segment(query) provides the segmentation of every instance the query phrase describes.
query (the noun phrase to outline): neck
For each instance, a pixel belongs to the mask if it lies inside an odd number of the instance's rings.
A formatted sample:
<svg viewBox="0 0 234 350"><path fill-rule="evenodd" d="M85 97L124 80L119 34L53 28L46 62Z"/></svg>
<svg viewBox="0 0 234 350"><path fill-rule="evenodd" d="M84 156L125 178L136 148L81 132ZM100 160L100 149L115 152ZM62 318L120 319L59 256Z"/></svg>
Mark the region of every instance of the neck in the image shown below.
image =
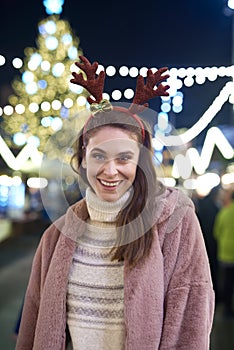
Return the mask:
<svg viewBox="0 0 234 350"><path fill-rule="evenodd" d="M112 202L105 201L99 198L95 193L89 186L86 191L86 198L87 206L91 221L92 220L106 222L115 222L118 214L121 209L125 206L129 199L131 194L132 190L130 189L121 197L116 201Z"/></svg>

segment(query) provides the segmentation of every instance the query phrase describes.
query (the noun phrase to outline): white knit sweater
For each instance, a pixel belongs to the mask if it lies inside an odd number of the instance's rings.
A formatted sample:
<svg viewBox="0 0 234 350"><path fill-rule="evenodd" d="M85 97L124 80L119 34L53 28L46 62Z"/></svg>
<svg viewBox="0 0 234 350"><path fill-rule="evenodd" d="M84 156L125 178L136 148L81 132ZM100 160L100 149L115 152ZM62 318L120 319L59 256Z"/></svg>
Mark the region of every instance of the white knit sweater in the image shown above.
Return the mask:
<svg viewBox="0 0 234 350"><path fill-rule="evenodd" d="M117 202L106 202L98 198L89 187L86 192L86 200L90 218L87 223L87 232L79 239L70 270L67 297L67 321L72 340L74 350L123 350L125 346L124 303L123 262L111 261L110 249L114 245L116 236L115 222L117 214L129 198L130 192L125 193Z"/></svg>

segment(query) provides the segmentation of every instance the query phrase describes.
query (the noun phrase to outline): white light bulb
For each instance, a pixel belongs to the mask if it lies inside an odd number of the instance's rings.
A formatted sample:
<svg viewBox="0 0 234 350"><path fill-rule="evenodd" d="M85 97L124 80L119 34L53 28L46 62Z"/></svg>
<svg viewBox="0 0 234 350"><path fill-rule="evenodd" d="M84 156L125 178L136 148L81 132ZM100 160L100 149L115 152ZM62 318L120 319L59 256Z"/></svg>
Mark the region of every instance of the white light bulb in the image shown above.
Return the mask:
<svg viewBox="0 0 234 350"><path fill-rule="evenodd" d="M70 98L66 98L64 101L64 106L67 108L71 108L73 105L73 100Z"/></svg>
<svg viewBox="0 0 234 350"><path fill-rule="evenodd" d="M37 103L33 102L29 104L29 108L30 112L35 113L39 110L39 107Z"/></svg>
<svg viewBox="0 0 234 350"><path fill-rule="evenodd" d="M4 65L6 61L5 57L2 55L0 55L0 66Z"/></svg>
<svg viewBox="0 0 234 350"><path fill-rule="evenodd" d="M6 105L3 109L5 115L12 115L14 111L13 107L10 105Z"/></svg>
<svg viewBox="0 0 234 350"><path fill-rule="evenodd" d="M127 76L129 71L128 67L124 66L122 66L121 68L120 66L119 73L121 76Z"/></svg>
<svg viewBox="0 0 234 350"><path fill-rule="evenodd" d="M106 69L106 74L109 76L114 76L116 72L116 68L113 66L108 66Z"/></svg>
<svg viewBox="0 0 234 350"><path fill-rule="evenodd" d="M122 95L121 91L119 90L114 90L112 93L112 98L115 100L120 100Z"/></svg>
<svg viewBox="0 0 234 350"><path fill-rule="evenodd" d="M129 88L125 90L124 93L125 98L129 99L133 98L134 95L134 91L131 89Z"/></svg>
<svg viewBox="0 0 234 350"><path fill-rule="evenodd" d="M19 58L15 58L12 60L12 64L14 68L18 69L22 67L23 65L23 61Z"/></svg>
<svg viewBox="0 0 234 350"><path fill-rule="evenodd" d="M86 98L83 96L79 96L77 99L77 104L80 106L84 106L86 103Z"/></svg>
<svg viewBox="0 0 234 350"><path fill-rule="evenodd" d="M50 107L50 103L47 101L45 101L41 103L41 110L44 111L49 111L51 106Z"/></svg>
<svg viewBox="0 0 234 350"><path fill-rule="evenodd" d="M54 110L59 110L61 107L61 102L59 100L55 100L51 102L53 103L51 105Z"/></svg>
<svg viewBox="0 0 234 350"><path fill-rule="evenodd" d="M15 107L15 109L16 113L21 114L23 114L25 111L25 106L22 104L17 104Z"/></svg>

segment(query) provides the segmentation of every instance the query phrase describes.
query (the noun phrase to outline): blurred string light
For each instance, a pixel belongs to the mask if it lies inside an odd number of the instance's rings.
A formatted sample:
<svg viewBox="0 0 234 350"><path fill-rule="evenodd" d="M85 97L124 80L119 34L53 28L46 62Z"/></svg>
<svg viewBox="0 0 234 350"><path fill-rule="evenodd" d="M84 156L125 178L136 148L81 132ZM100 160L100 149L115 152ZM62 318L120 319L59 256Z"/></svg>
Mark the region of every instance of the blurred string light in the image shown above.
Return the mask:
<svg viewBox="0 0 234 350"><path fill-rule="evenodd" d="M30 58L29 63L28 61L28 66L29 70L34 71L39 67L42 61L42 57L41 54L37 53L33 53Z"/></svg>
<svg viewBox="0 0 234 350"><path fill-rule="evenodd" d="M106 71L106 75L110 76L114 76L116 73L116 68L113 66L108 66L105 71Z"/></svg>
<svg viewBox="0 0 234 350"><path fill-rule="evenodd" d="M103 70L105 70L104 66L100 64L99 63L96 73L98 74Z"/></svg>
<svg viewBox="0 0 234 350"><path fill-rule="evenodd" d="M22 59L18 58L14 58L12 61L12 64L14 68L19 69L23 66L23 62Z"/></svg>
<svg viewBox="0 0 234 350"><path fill-rule="evenodd" d="M229 17L233 16L234 4L234 0L223 0L224 2L223 11L224 15L228 16Z"/></svg>
<svg viewBox="0 0 234 350"><path fill-rule="evenodd" d="M227 4L230 9L234 10L234 0L228 0Z"/></svg>
<svg viewBox="0 0 234 350"><path fill-rule="evenodd" d="M222 77L226 76L228 77L233 76L234 66L222 66L218 67L215 66L211 67L200 67L176 68L172 68L168 71L171 77L168 81L173 81L174 85L179 89L183 87L183 85L191 87L195 82L199 83L201 81L215 81L218 77ZM97 71L97 74L99 74L101 70L105 70L108 76L112 76L119 75L123 77L128 77L136 78L140 74L144 77L146 77L148 68L144 67L138 69L137 67L132 67L122 66L118 69L113 66L107 66L105 69L103 65L99 64ZM41 63L42 70L48 70L50 67L50 61L42 61L42 57L39 53L35 53L31 56L30 63L31 70L36 70ZM53 51L57 45L58 41L59 40L55 37L56 46L54 43L53 36L48 35L50 31L46 25L46 23L42 23L39 27L39 31L45 38L49 38L47 49ZM68 33L63 36L61 40L65 46L72 44L72 36ZM12 65L16 68L21 68L23 63L22 59L15 57L17 58L12 59ZM6 59L4 55L0 55L0 66L2 66L6 63ZM78 58L77 53L77 49L74 45L70 48L70 52L75 51L74 59ZM77 70L76 66L72 64L71 67L71 71ZM150 69L154 72L158 70L154 67Z"/></svg>
<svg viewBox="0 0 234 350"><path fill-rule="evenodd" d="M199 176L195 179L186 179L183 183L184 188L190 190L196 190L196 191L200 196L204 196L208 195L212 188L213 188L219 185L221 181L220 177L218 174L210 172L206 172L208 173Z"/></svg>
<svg viewBox="0 0 234 350"><path fill-rule="evenodd" d="M52 70L52 74L56 77L60 77L63 73L65 69L65 67L63 63L59 62L60 63L56 63L53 67Z"/></svg>
<svg viewBox="0 0 234 350"><path fill-rule="evenodd" d="M0 66L3 66L5 64L6 60L6 58L2 55L0 55Z"/></svg>
<svg viewBox="0 0 234 350"><path fill-rule="evenodd" d="M59 42L58 41L56 37L52 36L48 36L45 40L45 42L47 49L52 51L57 49L58 47Z"/></svg>
<svg viewBox="0 0 234 350"><path fill-rule="evenodd" d="M200 175L205 173L209 166L215 146L217 147L225 159L232 159L234 156L234 152L232 147L219 128L213 127L208 130L202 149L200 156L196 148L191 147L186 151L185 155L181 154L176 155L174 161L172 173L173 177L177 178L181 177L185 179L190 177L193 169Z"/></svg>
<svg viewBox="0 0 234 350"><path fill-rule="evenodd" d="M175 113L180 113L183 109L183 94L180 90L184 87L192 87L195 83L200 85L205 83L207 81L214 81L220 77L234 77L234 66L226 67L222 66L220 67L207 67L203 68L199 67L178 68L171 68L169 72L171 76L167 81L171 87L169 91L171 99L166 101L162 97L162 106L161 108L163 112L168 112L172 110ZM108 66L105 68L100 64L97 71L99 74L101 70L104 70L108 76L112 77L118 74L123 77L130 76L128 77L136 78L139 73L146 78L147 70L146 66L141 68L122 66L118 69L113 66ZM42 60L41 54L34 53L28 63L30 70L31 77L29 82L33 83L33 73L40 65L42 70L50 72L51 64L48 60ZM64 65L61 61L52 66L52 74L56 77L62 76L65 69ZM54 31L54 27L50 24L49 26L42 25L39 30L41 34L45 35ZM70 90L76 93L81 93L84 89L80 86L69 83ZM130 98L128 92L123 91L117 95L113 90L110 94L114 92L115 100L120 100L123 96L126 98ZM57 47L58 41L55 37L55 41L49 39L48 50L54 51ZM73 46L70 50L71 55L75 60L78 56L77 48ZM33 84L28 86L29 93L33 94L37 92L36 84ZM15 61L15 69L17 66L22 67L22 59L16 58L11 62ZM63 37L68 39L63 41L65 42L71 44L71 36L67 34ZM1 58L4 65L6 61L5 56L0 56L0 63L1 65ZM72 63L71 67L71 71L78 69ZM29 72L26 71L23 75L27 75ZM150 68L154 71L158 70L155 68ZM22 80L25 79L22 75ZM51 39L50 35L48 38Z"/></svg>
<svg viewBox="0 0 234 350"><path fill-rule="evenodd" d="M41 104L41 110L46 112L50 110L51 106L49 102L47 101L43 101Z"/></svg>
<svg viewBox="0 0 234 350"><path fill-rule="evenodd" d="M38 177L29 177L27 181L27 185L29 188L40 189L46 188L48 184L48 180L46 178Z"/></svg>
<svg viewBox="0 0 234 350"><path fill-rule="evenodd" d="M226 67L222 66L220 67L207 67L203 68L199 67L195 68L191 67L178 69L172 68L169 72L171 76L168 80L168 82L171 87L169 91L170 95L168 99L162 97L162 103L161 108L162 112L169 113L171 110L175 113L180 113L183 109L183 93L180 91L184 86L189 87L193 86L195 83L199 84L203 84L207 81L214 81L219 77L234 77L234 66ZM40 54L34 53L28 63L29 71L25 71L22 75L22 80L26 85L26 92L32 95L38 92L38 87L42 89L47 87L47 83L45 80L41 80L36 84L35 82L36 78L33 73L40 65L42 70L49 71L51 66L50 62L43 60ZM112 77L118 73L122 76L128 76L135 78L139 73L146 77L147 67L138 68L134 67L121 66L118 71L114 66L108 66L106 69L100 64L97 71L105 70L107 75ZM120 100L123 96L129 100L133 90L127 89L124 91L113 91L110 93L113 97L114 100ZM61 62L54 64L51 69L53 76L58 77L62 76L65 70L65 65ZM69 83L69 87L72 92L78 93L82 93L83 87ZM41 33L45 33L49 30L51 33L51 25L47 28L41 29ZM75 70L75 66L70 69ZM77 50L75 55L77 58ZM156 68L151 69L156 71Z"/></svg>
<svg viewBox="0 0 234 350"><path fill-rule="evenodd" d="M39 110L39 106L36 102L32 102L31 104L30 102L29 108L28 108L31 113L37 113Z"/></svg>
<svg viewBox="0 0 234 350"><path fill-rule="evenodd" d="M15 176L11 177L7 175L3 174L4 175L0 175L0 185L9 187L12 186L18 186L22 183L22 179L18 176Z"/></svg>
<svg viewBox="0 0 234 350"><path fill-rule="evenodd" d="M62 104L59 100L55 100L51 102L53 103L51 105L54 110L59 110L61 108Z"/></svg>
<svg viewBox="0 0 234 350"><path fill-rule="evenodd" d="M62 10L62 7L64 3L64 0L44 0L43 3L46 9L46 13L50 15L55 14L61 14Z"/></svg>
<svg viewBox="0 0 234 350"><path fill-rule="evenodd" d="M204 130L216 115L221 109L223 105L229 98L233 93L234 87L234 83L229 81L225 85L218 95L206 111L193 126L183 133L178 136L171 135L164 138L165 146L178 146L186 144L191 141Z"/></svg>
<svg viewBox="0 0 234 350"><path fill-rule="evenodd" d="M224 185L229 185L234 183L234 173L227 173L223 175L222 174L221 180Z"/></svg>
<svg viewBox="0 0 234 350"><path fill-rule="evenodd" d="M119 68L119 74L124 77L128 75L129 71L129 70L127 66L123 66Z"/></svg>
<svg viewBox="0 0 234 350"><path fill-rule="evenodd" d="M83 96L79 96L77 99L77 104L80 106L85 106L86 104L86 98Z"/></svg>
<svg viewBox="0 0 234 350"><path fill-rule="evenodd" d="M25 106L21 104L18 104L15 106L15 110L17 114L23 114L25 111Z"/></svg>
<svg viewBox="0 0 234 350"><path fill-rule="evenodd" d="M41 165L42 159L43 156L41 152L39 152L36 145L32 142L23 147L19 154L15 157L14 155L9 148L2 137L0 135L0 152L1 156L5 162L8 166L10 168L14 170L18 170L22 169L22 165L29 159L31 159L34 164L39 167Z"/></svg>
<svg viewBox="0 0 234 350"><path fill-rule="evenodd" d="M33 82L34 78L34 74L33 73L29 71L25 71L22 75L22 80L25 84Z"/></svg>
<svg viewBox="0 0 234 350"><path fill-rule="evenodd" d="M232 187L234 183L234 163L230 163L227 167L226 169L226 173L224 173L221 177L221 182L223 187L225 188L229 188L231 184Z"/></svg>
<svg viewBox="0 0 234 350"><path fill-rule="evenodd" d="M27 141L26 135L21 132L18 132L13 135L13 140L16 145L21 146L25 145L25 144Z"/></svg>
<svg viewBox="0 0 234 350"><path fill-rule="evenodd" d="M132 99L134 95L134 90L130 88L127 88L124 92L124 97L127 99Z"/></svg>
<svg viewBox="0 0 234 350"><path fill-rule="evenodd" d="M132 67L129 69L129 73L130 77L134 78L138 76L139 72L137 68L136 67Z"/></svg>
<svg viewBox="0 0 234 350"><path fill-rule="evenodd" d="M176 180L174 178L170 177L162 177L164 178L159 178L157 179L165 185L165 186L174 187L176 186Z"/></svg>
<svg viewBox="0 0 234 350"><path fill-rule="evenodd" d="M158 115L158 121L157 125L159 129L161 132L165 132L167 130L168 126L168 114L165 112L160 112Z"/></svg>
<svg viewBox="0 0 234 350"><path fill-rule="evenodd" d="M111 95L114 101L115 100L120 100L122 96L122 95L121 91L116 89L116 90L113 91Z"/></svg>
<svg viewBox="0 0 234 350"><path fill-rule="evenodd" d="M41 62L41 67L42 71L48 72L49 71L51 66L50 62L49 62L45 60L46 61Z"/></svg>

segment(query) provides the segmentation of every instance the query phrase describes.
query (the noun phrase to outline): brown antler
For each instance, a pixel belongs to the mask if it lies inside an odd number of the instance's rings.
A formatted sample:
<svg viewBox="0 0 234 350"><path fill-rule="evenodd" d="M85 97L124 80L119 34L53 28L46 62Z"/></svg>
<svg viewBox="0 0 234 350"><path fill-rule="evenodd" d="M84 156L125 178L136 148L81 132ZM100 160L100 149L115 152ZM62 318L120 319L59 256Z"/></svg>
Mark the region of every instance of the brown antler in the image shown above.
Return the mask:
<svg viewBox="0 0 234 350"><path fill-rule="evenodd" d="M163 76L162 74L166 72L168 68L166 67L162 67L164 68L159 68L154 74L150 68L147 72L146 84L144 84L144 79L142 75L139 75L137 79L136 92L133 101L132 105L129 109L134 110L136 109L136 105L139 106L139 105L143 107L143 108L148 106L148 103L145 102L149 100L150 99L159 96L167 96L170 94L166 91L169 89L169 85L164 86L160 83L165 80L170 76L168 74ZM155 88L156 85L156 89Z"/></svg>
<svg viewBox="0 0 234 350"><path fill-rule="evenodd" d="M80 60L84 63L78 62L74 64L83 71L84 71L87 77L87 81L83 78L83 74L81 73L72 72L72 74L74 78L70 80L70 82L76 84L80 85L86 89L95 99L94 101L90 96L87 101L91 104L95 102L98 103L102 100L102 96L104 87L105 73L104 71L101 71L97 78L96 76L96 72L98 67L98 63L96 62L95 61L92 65L87 58L83 56L79 56Z"/></svg>

